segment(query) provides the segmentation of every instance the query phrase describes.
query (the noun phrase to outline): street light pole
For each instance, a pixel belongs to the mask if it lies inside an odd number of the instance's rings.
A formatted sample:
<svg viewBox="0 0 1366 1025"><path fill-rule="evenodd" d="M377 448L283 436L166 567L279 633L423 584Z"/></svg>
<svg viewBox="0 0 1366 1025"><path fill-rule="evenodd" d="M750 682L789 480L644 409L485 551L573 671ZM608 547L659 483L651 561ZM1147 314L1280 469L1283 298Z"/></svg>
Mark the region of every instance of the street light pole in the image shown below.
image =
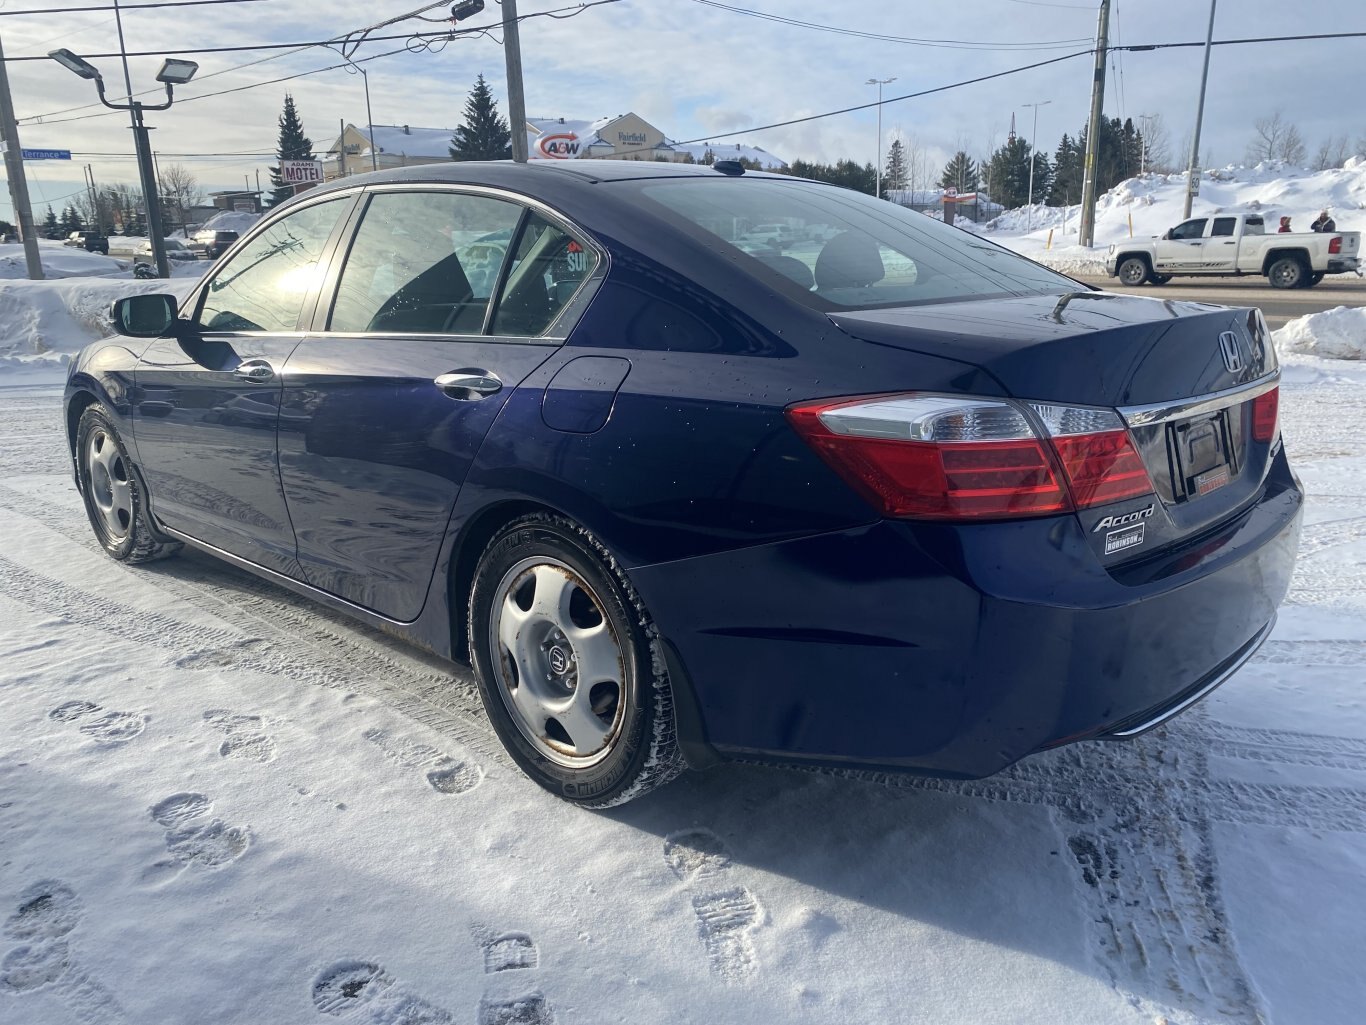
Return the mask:
<svg viewBox="0 0 1366 1025"><path fill-rule="evenodd" d="M1033 184L1037 150L1037 114L1039 106L1048 105L1053 101L1041 101L1041 102L1021 104L1023 107L1033 107L1033 124L1030 142L1030 159L1027 210L1027 230L1032 227Z"/></svg>
<svg viewBox="0 0 1366 1025"><path fill-rule="evenodd" d="M143 110L168 110L173 102L173 84L187 84L198 70L198 63L172 58L165 59L155 79L166 86L166 102L161 104L145 104L132 99L131 80L126 77L129 97L127 104L116 104L107 99L102 75L94 66L68 49L50 51L49 56L80 77L95 82L100 102L113 110L129 110L144 200L149 237L159 277L170 277L170 270L162 233L160 198L152 163L149 130L143 120Z"/></svg>
<svg viewBox="0 0 1366 1025"><path fill-rule="evenodd" d="M1187 186L1185 195L1183 219L1191 218L1193 196L1198 189L1199 161L1199 149L1213 32L1217 0L1211 0L1210 13L1202 75L1193 140L1188 171Z"/></svg>
<svg viewBox="0 0 1366 1025"><path fill-rule="evenodd" d="M880 188L882 156L882 90L884 85L896 80L895 76L885 79L871 78L866 81L866 85L876 85L878 89L877 122L877 163L875 169L875 197L880 198Z"/></svg>
<svg viewBox="0 0 1366 1025"><path fill-rule="evenodd" d="M378 171L377 150L373 134L373 117L371 111L371 103L368 85L368 71L357 64L341 50L336 50L348 64L348 73L359 72L363 79L364 92L367 114L367 127L371 153L373 171ZM343 136L341 145L344 152L344 122L343 125Z"/></svg>

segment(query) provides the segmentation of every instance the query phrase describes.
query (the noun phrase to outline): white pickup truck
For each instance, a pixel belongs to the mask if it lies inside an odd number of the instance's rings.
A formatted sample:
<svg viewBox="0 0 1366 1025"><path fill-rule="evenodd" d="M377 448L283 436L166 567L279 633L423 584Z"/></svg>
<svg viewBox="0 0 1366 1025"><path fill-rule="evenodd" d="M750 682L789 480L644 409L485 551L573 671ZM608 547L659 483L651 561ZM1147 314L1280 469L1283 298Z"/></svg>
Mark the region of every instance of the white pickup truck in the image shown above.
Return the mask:
<svg viewBox="0 0 1366 1025"><path fill-rule="evenodd" d="M1176 275L1205 276L1265 275L1273 287L1285 289L1316 286L1327 273L1360 272L1360 232L1308 232L1268 233L1265 219L1259 213L1193 218L1148 241L1131 240L1109 247L1106 269L1109 276L1119 278L1124 285L1163 284Z"/></svg>

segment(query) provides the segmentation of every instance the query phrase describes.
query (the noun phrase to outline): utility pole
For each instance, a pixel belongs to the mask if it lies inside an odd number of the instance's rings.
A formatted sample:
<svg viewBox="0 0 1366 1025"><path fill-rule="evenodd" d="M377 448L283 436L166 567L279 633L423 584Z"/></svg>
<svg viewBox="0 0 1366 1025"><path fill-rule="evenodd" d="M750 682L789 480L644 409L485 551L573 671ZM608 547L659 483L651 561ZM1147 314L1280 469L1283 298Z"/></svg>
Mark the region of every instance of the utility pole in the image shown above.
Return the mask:
<svg viewBox="0 0 1366 1025"><path fill-rule="evenodd" d="M1217 0L1211 0L1209 21L1195 127L1188 171L1187 185L1184 203L1183 221L1191 216L1193 198L1199 187L1199 149L1208 74Z"/></svg>
<svg viewBox="0 0 1366 1025"><path fill-rule="evenodd" d="M503 31L507 78L512 157L515 162L526 163L528 159L526 120L522 69L516 0L503 0Z"/></svg>
<svg viewBox="0 0 1366 1025"><path fill-rule="evenodd" d="M1096 176L1098 161L1100 130L1104 95L1111 0L1101 0L1097 38L1097 45L1084 172L1083 191L1080 216L1079 245L1089 247L1093 244L1096 200Z"/></svg>
<svg viewBox="0 0 1366 1025"><path fill-rule="evenodd" d="M13 210L24 248L28 275L31 280L44 279L23 165L23 159L13 107L3 49L0 44L0 126L3 130L4 156Z"/></svg>
<svg viewBox="0 0 1366 1025"><path fill-rule="evenodd" d="M345 119L339 119L340 132L338 150L338 178L344 178L346 175L346 164L345 159L346 155L345 128ZM371 143L373 149L373 137Z"/></svg>

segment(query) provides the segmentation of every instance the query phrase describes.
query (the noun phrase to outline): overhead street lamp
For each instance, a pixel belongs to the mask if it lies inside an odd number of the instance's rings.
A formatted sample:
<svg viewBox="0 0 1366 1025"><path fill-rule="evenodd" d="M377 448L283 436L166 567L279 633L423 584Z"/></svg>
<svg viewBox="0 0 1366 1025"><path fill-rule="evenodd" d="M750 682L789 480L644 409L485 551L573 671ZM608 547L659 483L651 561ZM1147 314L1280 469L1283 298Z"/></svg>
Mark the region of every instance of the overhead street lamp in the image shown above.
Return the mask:
<svg viewBox="0 0 1366 1025"><path fill-rule="evenodd" d="M884 85L897 80L895 76L885 79L870 78L866 81L866 85L876 85L878 89L877 144L877 164L875 170L875 196L880 198L880 188L882 156L882 89Z"/></svg>
<svg viewBox="0 0 1366 1025"><path fill-rule="evenodd" d="M130 111L149 236L159 277L170 277L170 270L163 238L159 191L153 169L149 132L143 121L143 110L168 110L173 102L173 86L187 84L199 69L196 62L166 57L155 78L166 86L166 101L161 104L146 104L132 99L130 82L128 103L120 104L109 101L105 93L105 84L100 71L83 58L68 49L59 49L49 52L50 57L81 78L94 81L102 104L112 109Z"/></svg>
<svg viewBox="0 0 1366 1025"><path fill-rule="evenodd" d="M1032 212L1034 173L1037 151L1037 125L1038 107L1050 104L1054 101L1042 101L1034 103L1025 103L1021 106L1033 108L1033 126L1031 131L1030 150L1029 178L1027 208L1027 230L1032 228Z"/></svg>

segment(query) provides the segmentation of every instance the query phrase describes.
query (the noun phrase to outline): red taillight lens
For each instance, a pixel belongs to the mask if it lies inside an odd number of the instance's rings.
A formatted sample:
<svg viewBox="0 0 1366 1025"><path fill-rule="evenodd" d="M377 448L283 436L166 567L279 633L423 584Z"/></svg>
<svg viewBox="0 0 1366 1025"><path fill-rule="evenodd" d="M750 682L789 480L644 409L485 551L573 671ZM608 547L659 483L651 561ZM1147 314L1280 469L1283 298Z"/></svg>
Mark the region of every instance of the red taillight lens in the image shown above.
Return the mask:
<svg viewBox="0 0 1366 1025"><path fill-rule="evenodd" d="M1336 236L1330 240L1328 250L1329 254L1340 254L1341 252L1343 240L1341 236Z"/></svg>
<svg viewBox="0 0 1366 1025"><path fill-rule="evenodd" d="M1145 467L1131 441L1127 429L1099 433L1058 437L1051 439L1064 468L1076 507L1085 508L1149 494L1153 489Z"/></svg>
<svg viewBox="0 0 1366 1025"><path fill-rule="evenodd" d="M1151 493L1152 487L1144 467L1117 415L1111 410L1050 406L1034 406L1052 437L1042 439L1018 406L1003 400L912 394L816 402L789 408L787 416L796 430L835 470L887 517L944 519L985 519L1048 515Z"/></svg>
<svg viewBox="0 0 1366 1025"><path fill-rule="evenodd" d="M1252 427L1253 439L1258 442L1268 443L1274 440L1278 427L1278 386L1254 399L1252 405Z"/></svg>

